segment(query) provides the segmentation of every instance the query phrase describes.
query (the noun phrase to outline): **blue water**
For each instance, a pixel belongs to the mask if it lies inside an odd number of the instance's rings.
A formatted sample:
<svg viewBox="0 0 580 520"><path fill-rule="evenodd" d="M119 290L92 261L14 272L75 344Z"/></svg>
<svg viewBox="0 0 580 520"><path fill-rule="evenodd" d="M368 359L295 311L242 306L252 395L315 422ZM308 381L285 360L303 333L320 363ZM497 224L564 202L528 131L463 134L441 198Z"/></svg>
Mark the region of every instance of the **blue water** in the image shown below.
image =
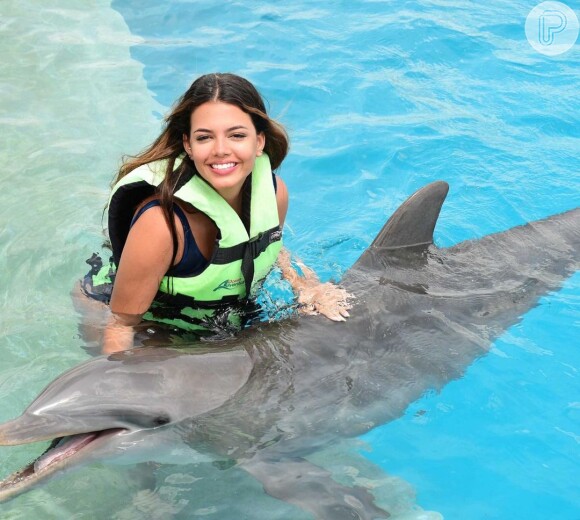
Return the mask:
<svg viewBox="0 0 580 520"><path fill-rule="evenodd" d="M6 99L16 98L38 80L38 89L23 98L19 109L8 106L0 115L12 138L0 151L11 173L23 164L30 183L16 197L31 201L44 222L29 221L11 195L21 185L3 173L2 252L6 252L4 320L0 393L6 404L5 420L21 409L51 377L83 358L70 310L64 302L87 249L98 248L100 217L110 179L121 154L137 152L154 137L163 114L198 74L227 70L250 78L268 100L271 114L288 127L292 150L280 171L290 190L290 209L285 232L286 245L325 279L338 279L358 257L397 206L415 189L440 178L452 186L436 229L436 245L447 246L580 206L580 56L577 45L564 55L550 58L535 52L526 41L523 23L534 2L413 1L251 2L116 0L81 9L70 2L46 4L28 0L26 21L0 7L7 21L0 31L18 23L29 29L14 55L46 52L31 68L18 68L2 91ZM451 519L580 519L580 275L575 276L559 292L547 296L459 380L411 405L405 416L365 435L357 452L403 483L409 507L396 518L420 518L420 509ZM37 135L44 112L50 125L43 148L33 141L18 148L24 134ZM204 495L194 516L220 517L209 501ZM54 117L59 103L55 91L68 103L87 103ZM54 71L81 51L86 52L79 64ZM89 76L94 86L70 87ZM26 259L42 255L42 268ZM567 3L580 17L579 2ZM22 314L35 317L34 323L23 321ZM68 191L58 184L66 175ZM50 311L47 301L59 301Z"/></svg>

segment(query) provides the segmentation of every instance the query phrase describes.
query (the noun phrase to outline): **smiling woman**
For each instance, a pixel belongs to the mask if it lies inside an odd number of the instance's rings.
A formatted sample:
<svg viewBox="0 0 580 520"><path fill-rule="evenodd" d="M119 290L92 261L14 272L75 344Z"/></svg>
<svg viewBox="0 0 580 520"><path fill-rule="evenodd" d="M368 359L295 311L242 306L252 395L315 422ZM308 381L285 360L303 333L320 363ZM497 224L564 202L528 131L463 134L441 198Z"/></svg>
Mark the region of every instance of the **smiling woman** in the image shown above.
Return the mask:
<svg viewBox="0 0 580 520"><path fill-rule="evenodd" d="M285 183L274 172L288 152L288 140L285 130L268 116L261 96L248 80L232 74L208 74L197 79L179 100L168 117L165 129L149 148L123 165L116 179L109 205L109 231L113 255L112 264L89 275L81 286L86 294L108 304L109 293L112 318L104 333L103 351L111 352L129 348L133 343L133 328L144 320L164 323L172 328L200 333L240 330L256 312L251 298L256 295L261 283L278 259L282 246L282 230L288 207L288 194ZM306 312L319 312L335 320L343 320L348 314L345 292L330 283L321 284L312 275L301 279L292 271L287 255L282 255L282 273L296 289ZM99 278L107 287L97 287Z"/></svg>

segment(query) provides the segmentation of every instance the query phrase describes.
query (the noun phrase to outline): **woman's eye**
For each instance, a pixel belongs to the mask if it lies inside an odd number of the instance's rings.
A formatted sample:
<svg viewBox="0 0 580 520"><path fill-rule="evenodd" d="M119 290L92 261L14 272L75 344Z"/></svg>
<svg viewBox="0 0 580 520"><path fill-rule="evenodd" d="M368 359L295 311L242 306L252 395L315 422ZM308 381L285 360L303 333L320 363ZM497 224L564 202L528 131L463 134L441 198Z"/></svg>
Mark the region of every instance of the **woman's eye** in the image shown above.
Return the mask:
<svg viewBox="0 0 580 520"><path fill-rule="evenodd" d="M246 136L246 134L238 133L234 134L232 134L231 137L235 139L244 139Z"/></svg>
<svg viewBox="0 0 580 520"><path fill-rule="evenodd" d="M200 135L195 138L197 142L202 142L207 141L210 137L207 135Z"/></svg>

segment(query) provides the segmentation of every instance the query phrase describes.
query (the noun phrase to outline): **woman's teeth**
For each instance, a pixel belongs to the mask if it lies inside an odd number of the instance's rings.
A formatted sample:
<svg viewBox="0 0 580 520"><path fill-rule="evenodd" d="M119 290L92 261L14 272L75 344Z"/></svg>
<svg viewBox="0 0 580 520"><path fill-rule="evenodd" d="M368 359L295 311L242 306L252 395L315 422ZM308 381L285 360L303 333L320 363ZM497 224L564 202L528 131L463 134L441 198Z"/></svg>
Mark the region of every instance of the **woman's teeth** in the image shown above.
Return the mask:
<svg viewBox="0 0 580 520"><path fill-rule="evenodd" d="M223 164L215 164L211 165L212 168L220 170L223 170L234 167L235 165L235 163L225 163Z"/></svg>

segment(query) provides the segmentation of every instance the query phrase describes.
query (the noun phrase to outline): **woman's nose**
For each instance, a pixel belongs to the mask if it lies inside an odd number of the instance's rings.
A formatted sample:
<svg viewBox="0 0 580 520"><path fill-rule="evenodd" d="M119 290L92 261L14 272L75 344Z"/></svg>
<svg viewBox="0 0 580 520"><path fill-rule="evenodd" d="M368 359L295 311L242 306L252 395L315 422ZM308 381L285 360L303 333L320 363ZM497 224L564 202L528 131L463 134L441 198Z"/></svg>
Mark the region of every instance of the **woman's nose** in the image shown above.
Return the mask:
<svg viewBox="0 0 580 520"><path fill-rule="evenodd" d="M230 151L228 143L226 138L216 137L214 140L214 155L219 156L225 156L229 155Z"/></svg>

